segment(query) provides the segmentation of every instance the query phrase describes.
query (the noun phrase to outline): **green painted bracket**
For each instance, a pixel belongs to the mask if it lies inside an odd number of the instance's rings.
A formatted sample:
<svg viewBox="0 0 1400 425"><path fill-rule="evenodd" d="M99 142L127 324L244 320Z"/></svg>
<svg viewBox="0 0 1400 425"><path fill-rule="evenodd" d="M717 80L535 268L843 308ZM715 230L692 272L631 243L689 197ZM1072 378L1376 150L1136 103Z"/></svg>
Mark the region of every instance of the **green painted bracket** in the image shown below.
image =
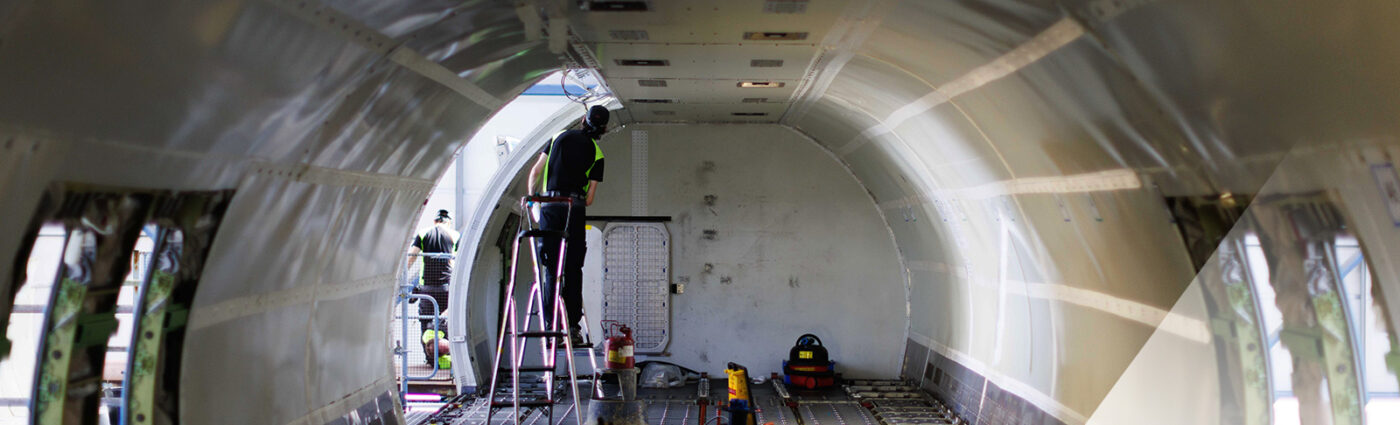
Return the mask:
<svg viewBox="0 0 1400 425"><path fill-rule="evenodd" d="M1290 328L1286 327L1280 331L1279 336L1280 340L1286 345L1291 353L1300 358L1310 360L1319 361L1323 358L1322 337L1322 330L1315 328Z"/></svg>
<svg viewBox="0 0 1400 425"><path fill-rule="evenodd" d="M6 358L10 353L13 344L11 340L7 338L0 338L0 358Z"/></svg>
<svg viewBox="0 0 1400 425"><path fill-rule="evenodd" d="M120 325L113 311L99 313L81 315L78 319L78 334L74 343L74 350L106 343Z"/></svg>
<svg viewBox="0 0 1400 425"><path fill-rule="evenodd" d="M187 306L179 305L172 305L167 307L165 330L167 332L184 326L188 321L189 313L189 309Z"/></svg>
<svg viewBox="0 0 1400 425"><path fill-rule="evenodd" d="M1220 318L1212 318L1210 322L1210 326L1212 333L1228 341L1232 341L1237 338L1236 329L1236 324L1231 320Z"/></svg>

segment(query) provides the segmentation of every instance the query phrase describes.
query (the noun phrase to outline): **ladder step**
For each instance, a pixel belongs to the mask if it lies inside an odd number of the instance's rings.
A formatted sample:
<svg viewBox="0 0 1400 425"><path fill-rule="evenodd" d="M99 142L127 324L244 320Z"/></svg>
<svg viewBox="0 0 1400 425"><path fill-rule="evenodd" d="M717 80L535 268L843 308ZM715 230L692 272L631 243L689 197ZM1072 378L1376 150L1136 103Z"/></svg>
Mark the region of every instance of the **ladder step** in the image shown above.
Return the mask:
<svg viewBox="0 0 1400 425"><path fill-rule="evenodd" d="M523 400L519 402L520 407L547 407L554 404L551 400L529 400L527 401ZM510 401L495 401L491 403L491 407L496 408L509 408L514 406L514 403Z"/></svg>
<svg viewBox="0 0 1400 425"><path fill-rule="evenodd" d="M528 332L522 332L515 334L517 337L528 338L559 338L567 336L565 332L555 331L530 331Z"/></svg>
<svg viewBox="0 0 1400 425"><path fill-rule="evenodd" d="M528 230L523 230L518 233L517 239L547 237L564 239L567 235L567 231L557 230L530 229Z"/></svg>

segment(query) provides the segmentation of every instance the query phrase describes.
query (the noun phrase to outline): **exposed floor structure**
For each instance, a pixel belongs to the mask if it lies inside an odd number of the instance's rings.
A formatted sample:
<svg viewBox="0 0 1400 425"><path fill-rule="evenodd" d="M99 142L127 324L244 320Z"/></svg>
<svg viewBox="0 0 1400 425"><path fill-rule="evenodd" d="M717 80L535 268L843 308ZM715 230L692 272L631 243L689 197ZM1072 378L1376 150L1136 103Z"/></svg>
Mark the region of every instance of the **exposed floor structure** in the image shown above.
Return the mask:
<svg viewBox="0 0 1400 425"><path fill-rule="evenodd" d="M786 387L775 381L752 385L750 391L756 405L756 423L779 425L934 425L967 423L955 415L941 402L906 382L889 380L854 380L838 388L819 392L789 392ZM713 420L719 411L717 404L727 400L727 385L723 379L713 379L704 388L694 381L678 388L660 389L638 388L638 398L646 401L646 420L648 425L702 425ZM411 412L406 417L408 423L414 425L485 425L487 414L485 400L462 397L447 404L436 413ZM562 401L553 407L555 425L576 424L576 411L567 397L559 397ZM525 413L520 422L525 425L547 425L544 411L533 410ZM513 424L508 409L498 411L490 425ZM589 400L583 399L584 411ZM719 424L727 420L727 414Z"/></svg>

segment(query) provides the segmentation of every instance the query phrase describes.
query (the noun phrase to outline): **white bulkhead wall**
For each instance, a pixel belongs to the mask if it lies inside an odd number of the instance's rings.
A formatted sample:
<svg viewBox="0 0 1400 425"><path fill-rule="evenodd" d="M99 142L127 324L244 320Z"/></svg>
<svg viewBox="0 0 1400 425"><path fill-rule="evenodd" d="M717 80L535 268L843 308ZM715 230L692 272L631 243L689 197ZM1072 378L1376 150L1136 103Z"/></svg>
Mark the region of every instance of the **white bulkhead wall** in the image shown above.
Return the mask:
<svg viewBox="0 0 1400 425"><path fill-rule="evenodd" d="M685 293L672 295L672 333L668 357L654 357L715 375L722 372L727 362L740 362L760 377L778 371L798 335L816 333L827 346L840 371L849 377L884 378L897 376L902 360L906 316L904 274L889 231L864 187L834 157L800 133L779 125L630 125L607 134L599 143L606 156L606 177L588 214L598 216L667 216L672 243L672 282L685 284ZM640 132L646 137L645 198L638 204L634 167L633 137Z"/></svg>

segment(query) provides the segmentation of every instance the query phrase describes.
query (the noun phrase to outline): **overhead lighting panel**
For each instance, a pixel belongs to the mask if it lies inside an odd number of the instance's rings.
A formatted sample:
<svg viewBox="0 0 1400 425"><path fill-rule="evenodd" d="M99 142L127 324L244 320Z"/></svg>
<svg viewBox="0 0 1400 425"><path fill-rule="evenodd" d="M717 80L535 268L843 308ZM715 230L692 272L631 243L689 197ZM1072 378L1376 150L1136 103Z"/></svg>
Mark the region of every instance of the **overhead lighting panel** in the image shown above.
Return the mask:
<svg viewBox="0 0 1400 425"><path fill-rule="evenodd" d="M620 66L669 66L669 61L662 59L616 59L615 63Z"/></svg>
<svg viewBox="0 0 1400 425"><path fill-rule="evenodd" d="M788 41L805 40L808 36L808 32L744 32L744 40L765 41Z"/></svg>
<svg viewBox="0 0 1400 425"><path fill-rule="evenodd" d="M738 87L743 88L777 88L784 87L785 83L783 82L757 81L743 81L738 83Z"/></svg>
<svg viewBox="0 0 1400 425"><path fill-rule="evenodd" d="M648 5L646 1L632 0L590 0L588 3L588 10L594 12L643 12L648 10Z"/></svg>

